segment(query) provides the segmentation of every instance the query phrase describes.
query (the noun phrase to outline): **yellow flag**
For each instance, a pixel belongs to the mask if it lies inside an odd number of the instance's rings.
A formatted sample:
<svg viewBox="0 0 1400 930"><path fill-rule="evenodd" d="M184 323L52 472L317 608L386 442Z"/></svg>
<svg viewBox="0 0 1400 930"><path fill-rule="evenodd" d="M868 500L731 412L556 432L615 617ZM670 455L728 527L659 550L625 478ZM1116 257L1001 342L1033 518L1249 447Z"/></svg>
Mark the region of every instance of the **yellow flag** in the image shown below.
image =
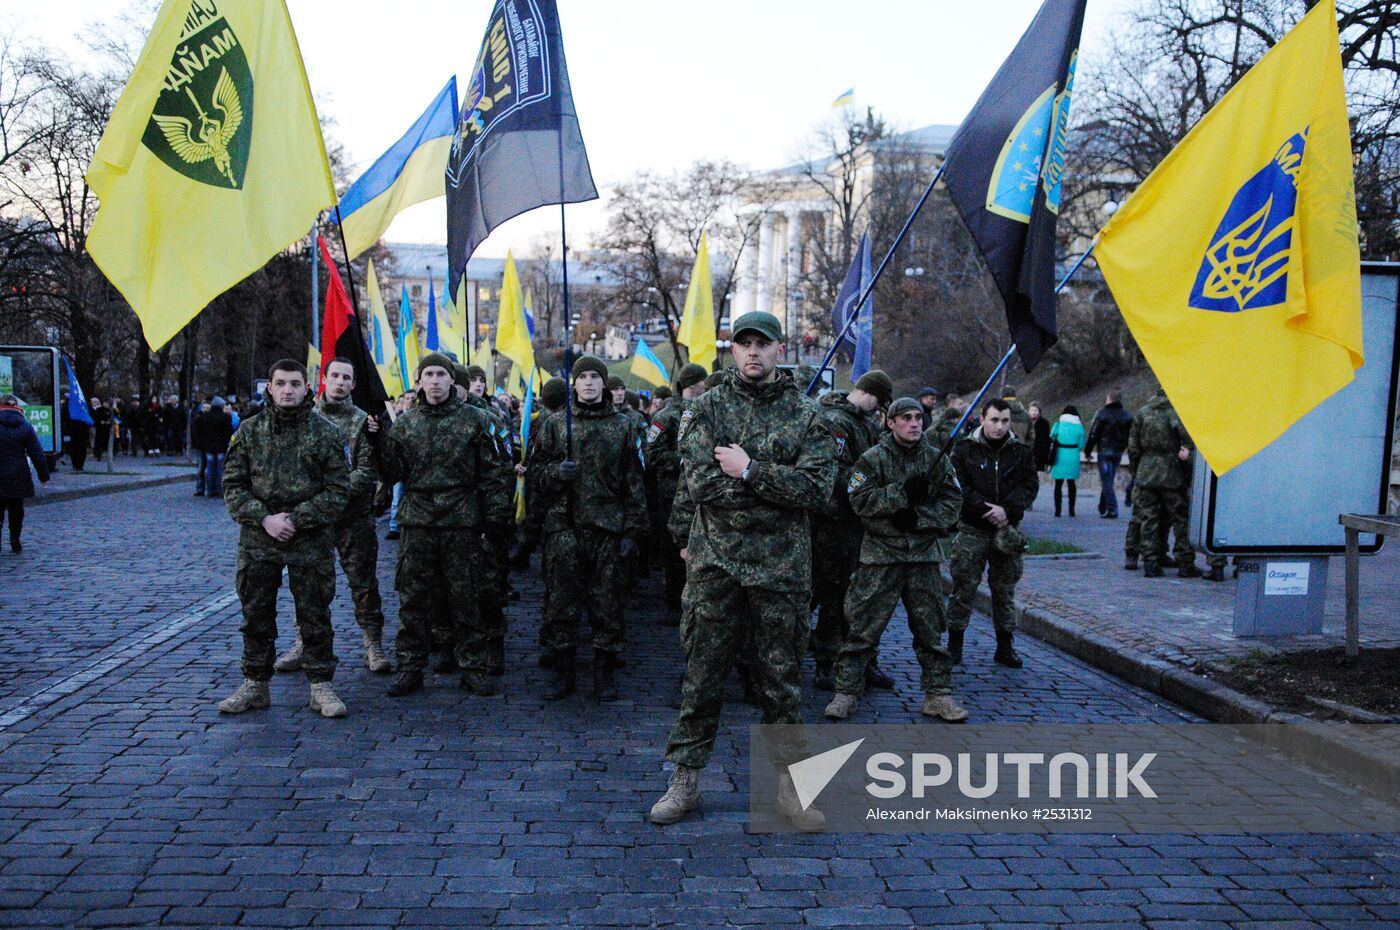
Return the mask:
<svg viewBox="0 0 1400 930"><path fill-rule="evenodd" d="M689 283L682 319L677 334L677 340L688 347L689 361L709 369L713 367L717 354L712 288L707 251L707 235L702 233L698 252Z"/></svg>
<svg viewBox="0 0 1400 930"><path fill-rule="evenodd" d="M525 316L524 298L512 253L508 252L501 290L497 328L496 346L499 353L512 360L521 370L528 371L535 367L533 346Z"/></svg>
<svg viewBox="0 0 1400 930"><path fill-rule="evenodd" d="M367 286L370 309L370 328L373 335L373 360L386 390L393 399L407 390L403 384L394 331L390 326L375 267L372 259L368 261Z"/></svg>
<svg viewBox="0 0 1400 930"><path fill-rule="evenodd" d="M308 342L308 352L306 364L308 378L308 382L314 385L319 379L319 369L321 362L321 356L319 351L314 344Z"/></svg>
<svg viewBox="0 0 1400 930"><path fill-rule="evenodd" d="M1323 0L1227 93L1122 206L1099 235L1098 262L1133 335L1213 471L1222 475L1269 444L1312 408L1349 383L1363 362L1358 235L1352 176L1352 159L1334 2Z"/></svg>
<svg viewBox="0 0 1400 930"><path fill-rule="evenodd" d="M86 244L93 260L134 309L152 350L164 345L210 302L308 232L320 211L336 200L319 124L284 0L219 4L164 0L131 77L116 104L86 177L101 205Z"/></svg>

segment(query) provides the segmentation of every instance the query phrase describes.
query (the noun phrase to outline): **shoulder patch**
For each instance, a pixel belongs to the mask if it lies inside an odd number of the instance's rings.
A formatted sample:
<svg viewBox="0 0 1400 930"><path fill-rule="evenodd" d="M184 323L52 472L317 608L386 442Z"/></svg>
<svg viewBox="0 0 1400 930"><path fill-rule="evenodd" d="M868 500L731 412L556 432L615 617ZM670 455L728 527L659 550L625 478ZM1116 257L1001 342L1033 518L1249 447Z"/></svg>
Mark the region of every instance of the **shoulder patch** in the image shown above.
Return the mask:
<svg viewBox="0 0 1400 930"><path fill-rule="evenodd" d="M653 444L661 433L663 428L661 423L653 421L649 427L646 440L648 445Z"/></svg>
<svg viewBox="0 0 1400 930"><path fill-rule="evenodd" d="M852 471L848 484L847 489L848 494L852 493L869 480L862 470L858 468Z"/></svg>
<svg viewBox="0 0 1400 930"><path fill-rule="evenodd" d="M847 445L847 435L842 432L837 432L833 430L832 435L836 442L838 456L844 456Z"/></svg>
<svg viewBox="0 0 1400 930"><path fill-rule="evenodd" d="M684 439L688 430L689 425L693 420L695 415L693 409L688 409L682 413L678 429L678 441Z"/></svg>

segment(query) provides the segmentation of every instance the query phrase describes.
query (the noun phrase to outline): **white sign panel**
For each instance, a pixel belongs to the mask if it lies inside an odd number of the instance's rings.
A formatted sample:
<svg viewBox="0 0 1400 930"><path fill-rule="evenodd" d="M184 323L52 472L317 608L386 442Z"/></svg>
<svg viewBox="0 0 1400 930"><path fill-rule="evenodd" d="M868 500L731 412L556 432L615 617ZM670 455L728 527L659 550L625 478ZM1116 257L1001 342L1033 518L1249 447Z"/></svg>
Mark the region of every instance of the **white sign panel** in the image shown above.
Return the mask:
<svg viewBox="0 0 1400 930"><path fill-rule="evenodd" d="M1308 562L1270 562L1265 564L1265 574L1264 592L1265 596L1304 596L1308 593L1310 566Z"/></svg>

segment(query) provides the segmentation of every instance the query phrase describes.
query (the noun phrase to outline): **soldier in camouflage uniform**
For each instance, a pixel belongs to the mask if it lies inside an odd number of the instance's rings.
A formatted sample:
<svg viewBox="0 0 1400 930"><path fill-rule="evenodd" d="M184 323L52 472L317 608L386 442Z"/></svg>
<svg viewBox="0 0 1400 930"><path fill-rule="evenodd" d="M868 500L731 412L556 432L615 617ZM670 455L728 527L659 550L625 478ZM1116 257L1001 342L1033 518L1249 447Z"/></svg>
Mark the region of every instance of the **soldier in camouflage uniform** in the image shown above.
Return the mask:
<svg viewBox="0 0 1400 930"><path fill-rule="evenodd" d="M565 418L553 415L543 428L531 467L535 486L545 507L546 567L545 586L551 590L543 620L545 647L551 654L552 678L543 696L550 701L572 694L576 688L576 656L582 607L588 606L594 656L594 694L601 701L617 700L615 673L623 647L623 562L634 553L645 531L647 519L642 472L642 450L635 426L604 393L606 366L597 357L585 356L573 363L572 451Z"/></svg>
<svg viewBox="0 0 1400 930"><path fill-rule="evenodd" d="M507 597L510 544L514 537L513 513L505 523L488 523L483 526L483 538L477 552L478 561L476 568L478 607L482 623L488 631L489 674L500 676L504 669L504 644L507 627L504 611ZM464 387L464 401L487 416L491 423L491 437L501 481L513 490L515 481L514 438L512 423L486 396L487 383L484 369L477 365L454 368L454 377L459 387ZM447 664L447 656L441 664Z"/></svg>
<svg viewBox="0 0 1400 930"><path fill-rule="evenodd" d="M351 488L350 455L337 426L315 412L305 369L298 361L281 360L270 369L267 406L259 416L244 420L231 442L225 463L224 498L232 518L240 524L236 584L243 611L243 684L219 705L221 712L236 713L269 705L268 682L273 675L276 638L276 599L285 565L295 606L297 626L304 650L302 664L311 688L310 706L326 717L343 717L347 710L330 686L337 662L333 647L330 605L335 593L334 525L347 504Z"/></svg>
<svg viewBox="0 0 1400 930"><path fill-rule="evenodd" d="M1016 389L1008 384L1004 387L1002 400L1008 404L1011 416L1011 431L1021 442L1029 444L1031 440L1030 436L1031 424L1028 409L1016 398Z"/></svg>
<svg viewBox="0 0 1400 930"><path fill-rule="evenodd" d="M821 420L820 409L777 364L785 350L779 322L770 313L752 312L739 317L733 326L735 368L683 415L680 431L682 478L672 522L688 566L682 625L687 661L680 713L670 735L666 757L677 765L667 791L649 812L652 822L672 824L699 805L698 774L711 757L723 703L723 686L738 649L752 649L765 724L800 723L800 658L805 652L810 614L811 576L810 513L823 507L831 495L835 472L835 444ZM774 746L774 761L780 770L778 810L801 829L817 829L825 820L814 808L802 810L785 765L802 757L806 747L797 739ZM682 514L694 512L688 525Z"/></svg>
<svg viewBox="0 0 1400 930"><path fill-rule="evenodd" d="M419 397L415 405L399 417L387 437L383 463L387 480L405 483L398 519L402 530L395 583L400 595L400 626L397 642L399 672L388 694L399 697L423 688L423 670L432 647L434 612L441 603L452 617L452 635L463 688L481 697L496 693L488 673L491 632L480 622L475 587L483 527L505 524L511 516L511 485L501 468L489 418L454 392L452 360L435 352L424 355L418 366Z"/></svg>
<svg viewBox="0 0 1400 930"><path fill-rule="evenodd" d="M538 469L533 467L541 436L549 420L562 411L568 395L568 388L564 379L556 376L545 383L541 390L541 400L544 408L532 428L525 459L526 507L522 545L517 553L515 567L528 568L530 553L538 546L543 534L547 506L538 488ZM545 645L546 626L541 622L538 632L539 654L539 667L548 668L552 662L552 655ZM541 620L549 610L551 589L545 584L541 589ZM548 577L547 548L541 553L541 577Z"/></svg>
<svg viewBox="0 0 1400 930"><path fill-rule="evenodd" d="M828 719L845 719L854 711L864 684L864 669L875 653L896 605L903 600L921 672L922 714L952 722L964 722L968 713L951 697L952 659L941 643L946 621L946 604L939 578L939 563L944 560L945 538L956 527L963 499L952 464L941 451L922 441L924 412L917 399L904 396L889 406L889 430L874 447L864 453L850 472L847 487L850 504L865 526L858 565L845 602L851 627L839 654L835 684L837 693L824 711Z"/></svg>
<svg viewBox="0 0 1400 930"><path fill-rule="evenodd" d="M1015 588L1022 574L1024 541L1016 528L1038 492L1039 482L1031 446L1019 440L1010 430L1011 407L1005 400L993 399L983 405L981 426L969 437L956 441L952 458L963 493L963 505L949 566L953 587L949 611L949 653L958 665L976 591L985 568L993 604L993 620L997 642L994 661L1014 669L1023 665L1013 646L1016 626Z"/></svg>
<svg viewBox="0 0 1400 930"><path fill-rule="evenodd" d="M1150 541L1165 538L1168 523L1175 537L1175 554L1179 577L1199 577L1200 571L1194 566L1194 553L1188 537L1190 491L1188 473L1181 464L1189 462L1194 444L1165 394L1159 391L1135 416L1130 432L1127 453L1134 477L1134 519L1140 524L1140 539ZM1145 577L1161 577L1163 572L1157 547L1139 545Z"/></svg>
<svg viewBox="0 0 1400 930"><path fill-rule="evenodd" d="M675 394L663 409L653 417L647 436L647 458L649 469L655 480L657 505L652 512L653 532L659 551L659 559L664 575L664 601L670 626L678 624L685 578L685 567L669 527L681 469L678 445L679 426L682 416L707 389L705 385L706 370L698 364L690 363L683 367L675 380Z"/></svg>
<svg viewBox="0 0 1400 930"><path fill-rule="evenodd" d="M929 429L925 434L924 441L936 450L945 448L967 405L959 396L950 394L944 407L934 419ZM968 424L964 427L964 436L972 427L971 417Z"/></svg>
<svg viewBox="0 0 1400 930"><path fill-rule="evenodd" d="M317 401L316 411L339 427L344 443L351 451L350 500L334 527L336 548L352 594L356 621L362 631L366 667L377 673L390 672L390 664L382 650L383 613L377 578L378 541L372 507L376 484L377 451L373 444L379 425L377 420L355 406L350 398L356 381L353 361L337 356L324 365L325 391ZM296 671L301 667L303 646L299 633L293 647L277 659L275 667L278 672Z"/></svg>
<svg viewBox="0 0 1400 930"><path fill-rule="evenodd" d="M639 396L634 392L628 391L622 378L613 375L606 380L607 391L618 410L630 423L644 452L649 428L649 420L639 409ZM636 552L624 558L624 585L627 591L634 591L639 579L646 577L649 570L649 561L645 555L650 547L650 516ZM646 479L645 471L649 466L644 457L644 483Z"/></svg>
<svg viewBox="0 0 1400 930"><path fill-rule="evenodd" d="M847 637L848 623L844 602L852 574L856 571L861 547L862 523L851 507L846 488L856 460L879 441L884 430L879 412L891 402L894 383L882 370L871 370L862 375L851 392L833 391L820 398L822 417L837 446L837 470L833 493L825 507L813 516L813 604L819 615L810 645L815 658L814 688L830 691L834 688L833 670L836 657ZM879 670L874 653L870 656L872 686L892 687L893 682Z"/></svg>

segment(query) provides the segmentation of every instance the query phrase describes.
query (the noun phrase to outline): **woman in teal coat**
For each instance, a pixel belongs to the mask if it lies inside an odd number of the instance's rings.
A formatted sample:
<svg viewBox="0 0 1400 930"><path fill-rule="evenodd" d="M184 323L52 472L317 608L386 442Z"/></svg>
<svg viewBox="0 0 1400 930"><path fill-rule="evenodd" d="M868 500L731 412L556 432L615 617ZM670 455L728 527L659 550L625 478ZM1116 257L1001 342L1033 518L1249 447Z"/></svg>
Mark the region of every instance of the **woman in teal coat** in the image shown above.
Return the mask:
<svg viewBox="0 0 1400 930"><path fill-rule="evenodd" d="M1054 494L1055 516L1061 517L1063 484L1068 483L1068 511L1070 517L1075 517L1077 482L1080 476L1080 456L1085 443L1086 433L1077 409L1074 405L1068 405L1050 431L1052 454L1051 477L1054 481Z"/></svg>

